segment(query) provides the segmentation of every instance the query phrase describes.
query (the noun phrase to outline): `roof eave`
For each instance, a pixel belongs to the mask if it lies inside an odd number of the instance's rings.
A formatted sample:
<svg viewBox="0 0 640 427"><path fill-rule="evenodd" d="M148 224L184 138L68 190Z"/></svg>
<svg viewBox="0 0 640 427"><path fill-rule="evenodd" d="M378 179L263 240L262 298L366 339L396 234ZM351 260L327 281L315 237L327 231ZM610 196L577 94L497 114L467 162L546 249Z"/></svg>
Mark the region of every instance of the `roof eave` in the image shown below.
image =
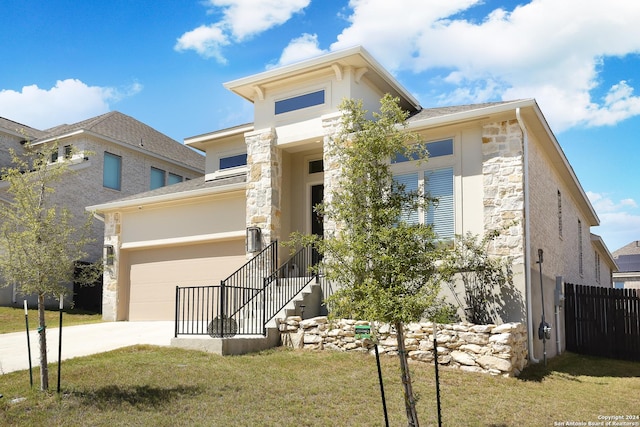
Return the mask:
<svg viewBox="0 0 640 427"><path fill-rule="evenodd" d="M601 236L591 233L591 240L594 245L599 248L601 253L605 254L607 263L611 268L613 273L619 270L616 262L605 243Z"/></svg>
<svg viewBox="0 0 640 427"><path fill-rule="evenodd" d="M374 72L391 88L408 103L417 110L421 108L418 100L410 93L379 63L361 46L357 46L345 49L292 64L280 67L246 77L224 83L224 87L251 102L254 102L253 97L247 95L246 89L257 87L267 83L288 78L324 68L330 68L333 64L346 61L350 58L355 58L359 56L364 63Z"/></svg>
<svg viewBox="0 0 640 427"><path fill-rule="evenodd" d="M89 212L99 213L103 213L125 209L138 207L161 203L165 203L179 200L199 197L217 194L223 194L246 190L246 182L240 182L221 186L204 188L193 190L147 197L121 201L117 201L96 205L88 206L84 209Z"/></svg>

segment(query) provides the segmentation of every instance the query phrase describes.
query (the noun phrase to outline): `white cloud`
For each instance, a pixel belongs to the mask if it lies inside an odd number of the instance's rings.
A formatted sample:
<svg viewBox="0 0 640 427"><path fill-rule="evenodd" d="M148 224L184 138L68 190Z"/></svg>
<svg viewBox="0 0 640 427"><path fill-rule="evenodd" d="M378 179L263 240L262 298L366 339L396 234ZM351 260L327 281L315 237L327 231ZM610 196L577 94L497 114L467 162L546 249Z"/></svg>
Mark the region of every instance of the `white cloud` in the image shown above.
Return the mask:
<svg viewBox="0 0 640 427"><path fill-rule="evenodd" d="M638 204L632 199L628 198L617 201L612 200L609 195L592 192L587 192L587 195L599 216L600 220L600 226L594 229L594 233L601 235L609 248L612 252L632 241L637 240L640 235L640 212L638 212Z"/></svg>
<svg viewBox="0 0 640 427"><path fill-rule="evenodd" d="M204 25L183 34L176 43L175 49L179 51L194 50L200 55L206 58L214 58L221 63L227 63L222 53L222 48L234 42L240 42L288 21L294 13L298 13L308 6L311 0L207 0L206 4L213 12L221 9L222 19L218 22L208 25Z"/></svg>
<svg viewBox="0 0 640 427"><path fill-rule="evenodd" d="M310 58L318 56L326 52L319 47L317 35L313 34L313 35L305 33L298 38L292 40L289 44L283 51L277 64L268 68L272 68L276 66L281 66L301 61Z"/></svg>
<svg viewBox="0 0 640 427"><path fill-rule="evenodd" d="M555 130L559 131L575 125L595 126L610 125L640 113L640 97L633 94L633 81L610 82L610 87L601 88L600 74L607 58L640 54L640 8L635 0L617 0L609 3L599 0L535 0L510 10L496 9L480 20L465 18L475 13L474 7L484 2L476 0L351 0L349 5L353 13L347 18L350 23L331 46L331 51L361 44L392 71L408 70L418 73L429 71L441 74L438 81L449 85L438 101L443 104L501 99L536 98ZM595 98L594 88L608 94L601 99Z"/></svg>
<svg viewBox="0 0 640 427"><path fill-rule="evenodd" d="M77 79L58 80L51 89L42 89L36 85L24 86L21 91L7 90L0 90L0 116L7 118L38 129L44 129L66 123L74 123L109 111L109 102L116 102L125 97L132 96L142 90L142 86L138 82L122 90L106 87L90 86Z"/></svg>
<svg viewBox="0 0 640 427"><path fill-rule="evenodd" d="M230 44L228 37L219 25L215 25L205 26L203 25L183 34L177 41L175 49L179 51L190 50L195 50L200 55L206 58L214 58L221 63L227 63L221 52L221 47Z"/></svg>

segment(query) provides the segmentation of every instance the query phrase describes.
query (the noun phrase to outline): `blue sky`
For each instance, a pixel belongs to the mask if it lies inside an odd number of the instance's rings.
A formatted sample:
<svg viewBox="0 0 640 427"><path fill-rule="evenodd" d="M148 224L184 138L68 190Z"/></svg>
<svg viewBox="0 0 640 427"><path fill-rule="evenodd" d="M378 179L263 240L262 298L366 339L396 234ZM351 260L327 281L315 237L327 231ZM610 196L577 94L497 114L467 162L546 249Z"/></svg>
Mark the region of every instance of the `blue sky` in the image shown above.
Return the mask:
<svg viewBox="0 0 640 427"><path fill-rule="evenodd" d="M361 44L427 107L535 97L600 217L601 225L591 230L603 237L611 252L640 237L640 187L637 183L640 136L640 8L636 0L539 0L535 1L485 0L136 0L85 1L69 0L0 0L0 116L40 129L78 121L114 110L129 114L177 140L252 121L252 105L223 88L222 83L286 63Z"/></svg>

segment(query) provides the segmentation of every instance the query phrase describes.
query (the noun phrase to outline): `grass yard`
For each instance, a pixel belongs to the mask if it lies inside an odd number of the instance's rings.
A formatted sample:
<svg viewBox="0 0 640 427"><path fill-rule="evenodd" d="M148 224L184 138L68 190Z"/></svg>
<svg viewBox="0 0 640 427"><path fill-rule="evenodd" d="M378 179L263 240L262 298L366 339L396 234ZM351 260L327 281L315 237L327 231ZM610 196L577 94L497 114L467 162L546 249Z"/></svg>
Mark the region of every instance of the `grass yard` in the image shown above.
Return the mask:
<svg viewBox="0 0 640 427"><path fill-rule="evenodd" d="M223 357L195 351L147 346L137 346L93 356L69 360L62 364L62 394L29 391L28 373L24 371L0 376L0 426L95 426L383 426L384 422L374 357L368 355L276 349L258 354ZM440 369L443 426L552 426L570 422L598 422L599 416L620 415L633 417L640 415L640 363L617 361L566 354L549 361L549 367L536 366L525 371L520 379L464 373L450 369ZM434 366L412 363L414 387L419 395L418 412L422 426L437 425ZM391 427L406 425L397 358L381 357ZM52 364L50 382L55 392L56 370ZM19 396L27 399L17 403L10 402Z"/></svg>
<svg viewBox="0 0 640 427"><path fill-rule="evenodd" d="M21 332L25 332L25 316L23 308L5 307L0 307L0 333ZM100 314L80 312L82 311L64 309L63 318L63 327L80 324L101 322L102 318ZM59 323L59 310L45 310L45 316L47 327L57 327ZM37 309L28 309L29 329L36 329L38 325L38 313Z"/></svg>

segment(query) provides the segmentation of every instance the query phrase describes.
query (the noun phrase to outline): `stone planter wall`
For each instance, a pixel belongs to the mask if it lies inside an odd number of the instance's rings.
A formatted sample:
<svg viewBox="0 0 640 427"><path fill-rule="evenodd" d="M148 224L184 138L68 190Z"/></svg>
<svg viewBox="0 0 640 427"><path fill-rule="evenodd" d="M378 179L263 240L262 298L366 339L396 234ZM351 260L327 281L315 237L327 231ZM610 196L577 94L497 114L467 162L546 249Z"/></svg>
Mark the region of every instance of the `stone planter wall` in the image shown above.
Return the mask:
<svg viewBox="0 0 640 427"><path fill-rule="evenodd" d="M506 376L517 376L527 363L527 339L525 326L520 323L509 323L501 325L475 325L467 323L438 325L436 337L439 364L464 371L485 373ZM280 323L280 329L283 346L319 350L357 351L373 353L374 343L371 339L356 339L355 327L359 325L370 325L370 322L344 319L331 322L324 316L303 320L298 316L290 316ZM430 322L412 323L406 326L405 343L410 360L418 362L432 363L434 361L433 336L434 324ZM393 327L383 324L371 328L373 332L376 328L378 336L378 350L380 354L397 355L396 333Z"/></svg>

